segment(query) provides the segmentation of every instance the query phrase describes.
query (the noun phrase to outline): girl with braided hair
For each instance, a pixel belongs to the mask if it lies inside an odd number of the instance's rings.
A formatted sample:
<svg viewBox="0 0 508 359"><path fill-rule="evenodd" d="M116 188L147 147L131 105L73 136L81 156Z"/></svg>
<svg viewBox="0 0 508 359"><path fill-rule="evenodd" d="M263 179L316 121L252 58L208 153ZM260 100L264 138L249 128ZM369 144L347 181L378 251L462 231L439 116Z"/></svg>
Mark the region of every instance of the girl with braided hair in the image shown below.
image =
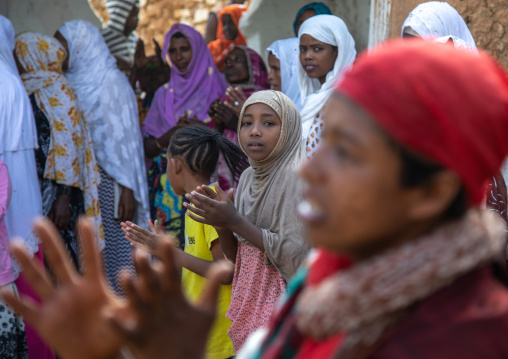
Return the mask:
<svg viewBox="0 0 508 359"><path fill-rule="evenodd" d="M183 195L192 191L203 184L210 185L210 179L216 168L220 153L224 159L236 182L245 168L249 165L246 157L240 148L216 132L203 126L196 125L179 129L170 140L167 152L167 166L166 175L173 191L178 195ZM189 300L196 301L205 289L205 276L210 267L214 262L225 259L216 229L212 226L200 223L186 215L185 220L185 244L184 251L176 251L176 262L182 273L182 287ZM218 359L224 359L235 355L233 345L227 334L231 321L225 316L230 303L232 274L222 279L219 297L219 312L208 341L207 352L207 358ZM152 232L147 231L131 222L122 223L123 229L132 245L152 254L156 249L156 243L163 234L157 220L153 223L149 220L149 224Z"/></svg>

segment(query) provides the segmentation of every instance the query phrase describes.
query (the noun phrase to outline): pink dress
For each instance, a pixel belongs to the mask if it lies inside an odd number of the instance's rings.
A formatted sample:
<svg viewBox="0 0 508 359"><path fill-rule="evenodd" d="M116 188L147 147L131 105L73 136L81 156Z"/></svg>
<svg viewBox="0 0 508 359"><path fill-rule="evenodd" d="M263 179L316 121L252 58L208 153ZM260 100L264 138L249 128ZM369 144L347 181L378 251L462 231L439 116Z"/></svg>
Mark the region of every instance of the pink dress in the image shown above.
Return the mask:
<svg viewBox="0 0 508 359"><path fill-rule="evenodd" d="M0 161L0 287L14 281L15 277L9 250L9 241L4 220L10 200L12 192L11 184L7 167L4 162Z"/></svg>
<svg viewBox="0 0 508 359"><path fill-rule="evenodd" d="M285 292L286 284L283 278L275 267L267 267L265 263L266 255L258 249L239 242L232 288L232 296L230 306L226 315L232 322L231 326L228 332L237 354L250 334L258 329L268 324L280 296Z"/></svg>

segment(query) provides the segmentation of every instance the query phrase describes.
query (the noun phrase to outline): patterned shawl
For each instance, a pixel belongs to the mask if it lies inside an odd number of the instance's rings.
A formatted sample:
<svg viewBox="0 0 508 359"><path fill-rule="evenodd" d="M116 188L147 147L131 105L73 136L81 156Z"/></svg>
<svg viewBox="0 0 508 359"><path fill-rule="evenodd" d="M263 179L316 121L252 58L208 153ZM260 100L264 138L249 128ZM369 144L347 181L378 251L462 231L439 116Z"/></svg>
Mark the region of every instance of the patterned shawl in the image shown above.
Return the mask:
<svg viewBox="0 0 508 359"><path fill-rule="evenodd" d="M44 177L60 184L79 188L83 191L86 214L93 220L98 238L103 241L104 236L98 198L98 187L100 180L99 170L93 153L91 137L88 131L88 126L80 109L75 93L62 73L62 64L66 56L66 52L60 43L55 38L34 33L23 33L16 38L15 50L20 63L27 72L21 76L26 89L29 94L35 94L37 104L47 117L51 127L51 133L50 146L45 167Z"/></svg>

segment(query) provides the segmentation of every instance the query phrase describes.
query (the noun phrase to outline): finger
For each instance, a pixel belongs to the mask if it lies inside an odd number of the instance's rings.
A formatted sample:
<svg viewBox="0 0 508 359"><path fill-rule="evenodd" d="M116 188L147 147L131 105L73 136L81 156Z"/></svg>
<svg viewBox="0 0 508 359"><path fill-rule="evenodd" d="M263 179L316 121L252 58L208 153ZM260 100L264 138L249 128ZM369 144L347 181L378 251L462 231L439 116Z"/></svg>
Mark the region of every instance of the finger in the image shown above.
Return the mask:
<svg viewBox="0 0 508 359"><path fill-rule="evenodd" d="M146 290L146 299L153 299L157 297L161 290L159 282L157 277L153 269L148 260L148 256L145 252L136 251L134 254L134 263L138 277L143 283L143 286Z"/></svg>
<svg viewBox="0 0 508 359"><path fill-rule="evenodd" d="M189 211L187 211L186 214L187 215L192 219L197 222L205 224L210 224L204 217L200 216L194 214Z"/></svg>
<svg viewBox="0 0 508 359"><path fill-rule="evenodd" d="M245 94L242 88L238 86L237 88L236 86L236 92L239 97L239 98L241 102L245 102L247 99Z"/></svg>
<svg viewBox="0 0 508 359"><path fill-rule="evenodd" d="M152 233L156 233L155 227L152 221L150 220L152 219L148 219L148 225L150 229L150 230Z"/></svg>
<svg viewBox="0 0 508 359"><path fill-rule="evenodd" d="M162 226L160 225L158 220L155 220L155 226L157 234L163 234L164 232Z"/></svg>
<svg viewBox="0 0 508 359"><path fill-rule="evenodd" d="M234 189L232 188L228 190L227 195L229 198L233 203L234 205Z"/></svg>
<svg viewBox="0 0 508 359"><path fill-rule="evenodd" d="M224 199L228 198L227 197L225 193L220 186L218 182L215 182L214 187L218 196L221 200Z"/></svg>
<svg viewBox="0 0 508 359"><path fill-rule="evenodd" d="M132 228L128 228L128 233L132 235L133 237L137 237L140 240L145 242L149 242L152 241L153 235L152 233L147 231L142 228L134 228L130 227Z"/></svg>
<svg viewBox="0 0 508 359"><path fill-rule="evenodd" d="M102 280L103 266L102 261L97 247L96 236L93 225L90 219L83 217L78 220L77 226L79 235L78 239L81 245L83 257L83 274L85 278L96 280Z"/></svg>
<svg viewBox="0 0 508 359"><path fill-rule="evenodd" d="M208 196L201 194L196 191L192 191L190 195L188 194L186 195L195 198L197 201L202 203L206 205L206 206L213 207L217 204L217 201L208 197ZM187 198L190 200L190 199L188 196Z"/></svg>
<svg viewBox="0 0 508 359"><path fill-rule="evenodd" d="M183 203L184 207L198 215L202 217L204 217L207 213L203 210L196 207L192 206L187 203Z"/></svg>
<svg viewBox="0 0 508 359"><path fill-rule="evenodd" d="M72 281L77 274L67 252L63 245L63 241L60 235L52 224L43 218L34 222L34 229L43 244L47 261L54 274L58 278L61 283L67 283Z"/></svg>
<svg viewBox="0 0 508 359"><path fill-rule="evenodd" d="M34 327L39 329L40 319L40 312L37 305L33 299L24 296L19 298L11 291L5 288L0 291L0 296L7 305L19 315L20 315Z"/></svg>
<svg viewBox="0 0 508 359"><path fill-rule="evenodd" d="M11 252L19 262L23 270L23 275L24 277L38 296L44 301L52 295L54 291L53 286L46 273L43 265L34 257L32 257L27 253L23 244L14 242L11 246Z"/></svg>
<svg viewBox="0 0 508 359"><path fill-rule="evenodd" d="M231 87L226 90L226 96L230 98L231 100L231 102L237 101L239 100L237 92L234 88Z"/></svg>
<svg viewBox="0 0 508 359"><path fill-rule="evenodd" d="M202 190L204 195L208 196L209 198L214 199L218 197L218 194L214 191L208 186L200 186L202 187L198 188Z"/></svg>
<svg viewBox="0 0 508 359"><path fill-rule="evenodd" d="M174 242L170 237L164 236L158 244L157 250L157 254L161 261L163 268L164 274L161 278L161 284L162 288L165 293L170 294L181 293L181 289L179 278L178 271L175 265L174 258L174 252L172 251L179 250L174 247Z"/></svg>
<svg viewBox="0 0 508 359"><path fill-rule="evenodd" d="M207 274L207 281L203 293L199 299L198 298L197 304L201 309L210 314L214 316L216 312L217 308L217 302L218 296L221 286L221 282L226 276L231 276L232 272L232 268L225 261L222 261L212 264Z"/></svg>

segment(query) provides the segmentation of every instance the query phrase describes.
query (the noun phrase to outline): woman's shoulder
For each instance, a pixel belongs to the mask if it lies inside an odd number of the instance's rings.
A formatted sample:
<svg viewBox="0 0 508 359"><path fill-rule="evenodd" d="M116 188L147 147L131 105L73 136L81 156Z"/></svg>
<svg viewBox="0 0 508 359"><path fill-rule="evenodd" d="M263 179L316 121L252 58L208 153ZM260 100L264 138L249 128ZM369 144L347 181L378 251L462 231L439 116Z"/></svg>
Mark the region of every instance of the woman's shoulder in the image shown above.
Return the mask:
<svg viewBox="0 0 508 359"><path fill-rule="evenodd" d="M424 300L404 319L395 328L371 358L376 359L388 358L395 359L406 359L413 358L415 353L420 353L421 357L430 358L459 358L465 359L482 358L491 359L508 357L508 342L505 337L508 330L508 289L494 278L490 266L474 271L460 278L447 287Z"/></svg>

